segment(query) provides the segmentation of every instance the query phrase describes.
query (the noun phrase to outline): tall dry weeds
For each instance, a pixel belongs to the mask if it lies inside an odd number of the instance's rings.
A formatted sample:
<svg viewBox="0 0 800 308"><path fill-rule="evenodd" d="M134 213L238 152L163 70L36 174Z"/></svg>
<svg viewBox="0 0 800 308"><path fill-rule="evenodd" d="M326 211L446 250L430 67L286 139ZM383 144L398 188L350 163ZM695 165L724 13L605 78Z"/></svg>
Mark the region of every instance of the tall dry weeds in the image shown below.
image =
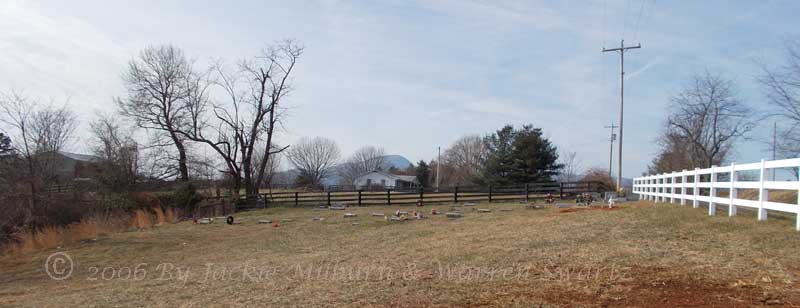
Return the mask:
<svg viewBox="0 0 800 308"><path fill-rule="evenodd" d="M153 209L153 214L146 210L136 210L132 215L127 213L99 214L84 219L80 222L60 227L49 226L35 231L27 231L16 234L17 243L6 246L4 250L11 253L20 252L24 253L50 249L87 240L96 239L100 236L127 231L131 229L148 229L154 227L154 222L158 225L177 222L177 212L170 207L165 211L158 207Z"/></svg>

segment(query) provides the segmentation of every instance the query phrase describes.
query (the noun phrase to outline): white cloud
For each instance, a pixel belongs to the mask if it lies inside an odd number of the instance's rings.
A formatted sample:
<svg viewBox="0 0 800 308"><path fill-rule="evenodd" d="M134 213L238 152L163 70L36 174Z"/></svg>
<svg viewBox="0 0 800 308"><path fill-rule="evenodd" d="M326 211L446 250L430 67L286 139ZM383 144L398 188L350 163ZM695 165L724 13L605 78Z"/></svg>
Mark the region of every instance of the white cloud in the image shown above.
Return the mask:
<svg viewBox="0 0 800 308"><path fill-rule="evenodd" d="M68 96L72 104L85 108L76 108L84 115L89 114L93 108L102 108L110 103L111 97L118 88L116 80L119 75L119 67L124 62L121 51L113 41L102 32L80 20L69 16L46 16L38 5L29 1L14 1L0 2L0 51L4 56L0 58L0 84L4 85L4 92L12 89L24 91L41 99L53 99L61 102Z"/></svg>

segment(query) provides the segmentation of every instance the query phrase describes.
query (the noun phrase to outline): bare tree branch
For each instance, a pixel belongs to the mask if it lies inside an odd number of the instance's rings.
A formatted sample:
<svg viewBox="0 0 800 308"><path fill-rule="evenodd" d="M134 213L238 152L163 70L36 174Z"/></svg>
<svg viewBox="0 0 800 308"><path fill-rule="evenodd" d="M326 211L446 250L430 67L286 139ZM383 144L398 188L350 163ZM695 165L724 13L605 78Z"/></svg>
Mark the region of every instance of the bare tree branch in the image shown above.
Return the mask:
<svg viewBox="0 0 800 308"><path fill-rule="evenodd" d="M288 151L287 157L294 167L299 170L300 174L298 180L298 184L314 187L320 186L323 180L330 177L341 156L338 146L335 141L321 137L316 137L312 139L301 139Z"/></svg>
<svg viewBox="0 0 800 308"><path fill-rule="evenodd" d="M192 98L192 94L197 92L196 87L201 86L195 82L192 62L186 58L179 48L169 45L162 46L151 46L144 49L137 58L130 61L127 70L123 75L123 79L127 92L127 96L115 99L116 103L121 114L135 121L138 126L145 129L163 131L169 136L178 154L178 168L181 180L188 181L189 177L186 148L182 136L178 133L187 123L189 111L185 101Z"/></svg>
<svg viewBox="0 0 800 308"><path fill-rule="evenodd" d="M707 71L703 74L694 76L691 82L680 92L672 98L671 113L667 121L669 138L680 140L679 144L688 147L691 165L704 168L723 163L728 155L734 142L739 138L744 136L752 130L754 126L752 119L754 113L752 109L740 100L736 92L734 83L720 76Z"/></svg>

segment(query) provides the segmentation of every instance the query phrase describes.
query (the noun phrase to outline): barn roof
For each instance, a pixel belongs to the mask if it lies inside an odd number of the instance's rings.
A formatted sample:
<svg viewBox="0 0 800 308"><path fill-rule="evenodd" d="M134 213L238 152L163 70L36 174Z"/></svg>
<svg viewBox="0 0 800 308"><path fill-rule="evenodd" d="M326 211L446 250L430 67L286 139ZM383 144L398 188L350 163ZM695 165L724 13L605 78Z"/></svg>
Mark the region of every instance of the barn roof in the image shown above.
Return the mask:
<svg viewBox="0 0 800 308"><path fill-rule="evenodd" d="M88 162L94 162L98 160L99 158L95 156L91 155L73 153L62 151L58 151L58 155L59 154L74 160Z"/></svg>

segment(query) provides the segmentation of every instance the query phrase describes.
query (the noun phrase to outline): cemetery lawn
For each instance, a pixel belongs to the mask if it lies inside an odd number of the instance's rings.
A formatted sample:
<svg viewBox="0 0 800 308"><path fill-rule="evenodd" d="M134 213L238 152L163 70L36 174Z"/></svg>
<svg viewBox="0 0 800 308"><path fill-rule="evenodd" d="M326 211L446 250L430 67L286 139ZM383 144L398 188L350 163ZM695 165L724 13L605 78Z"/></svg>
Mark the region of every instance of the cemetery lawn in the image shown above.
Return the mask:
<svg viewBox="0 0 800 308"><path fill-rule="evenodd" d="M521 203L484 203L464 208L463 218L451 220L440 214L423 220L390 223L370 213L391 213L398 207L374 206L335 211L306 208L275 208L240 213L234 216L242 224L228 225L221 222L198 226L189 221L138 231L120 233L50 251L0 256L0 306L39 307L252 307L256 306L283 307L460 307L483 306L511 307L552 306L646 306L650 307L800 305L800 234L794 231L794 217L780 217L771 213L769 221L757 222L753 213L742 210L738 217L726 217L722 211L710 218L705 210L687 206L634 202L612 209L526 209ZM61 281L49 278L44 266L49 255L62 251L73 260L73 274ZM255 223L263 219L290 219L277 226ZM423 206L427 214L433 206L442 214L450 210L450 205ZM68 263L56 263L51 272L63 274ZM356 218L343 218L345 211L359 214ZM413 212L414 206L402 206L401 210ZM491 213L481 213L476 209L491 209Z"/></svg>

